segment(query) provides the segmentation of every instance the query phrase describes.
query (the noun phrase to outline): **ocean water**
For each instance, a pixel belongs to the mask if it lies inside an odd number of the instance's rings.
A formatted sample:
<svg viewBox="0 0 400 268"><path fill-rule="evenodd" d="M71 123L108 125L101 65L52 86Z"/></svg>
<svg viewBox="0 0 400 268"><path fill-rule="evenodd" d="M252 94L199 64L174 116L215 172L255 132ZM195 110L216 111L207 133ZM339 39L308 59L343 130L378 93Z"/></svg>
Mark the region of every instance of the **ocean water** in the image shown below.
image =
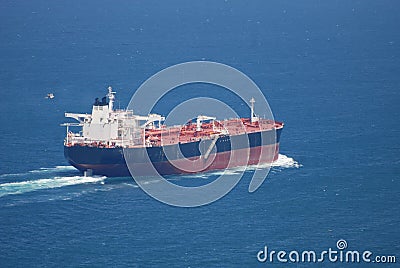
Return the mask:
<svg viewBox="0 0 400 268"><path fill-rule="evenodd" d="M375 255L400 257L399 211L400 175L400 109L400 35L398 30L400 5L397 1L316 1L169 1L48 1L1 0L0 5L0 84L1 92L0 119L0 267L243 267L284 266L279 261L260 263L256 254L266 246L272 250L335 250L338 239L346 239L349 250L372 251ZM212 204L196 208L176 208L161 203L146 195L131 178L84 177L66 162L63 155L64 112L89 112L94 98L103 95L109 84L117 91L117 107L125 108L136 88L153 74L174 64L194 60L206 60L224 63L241 70L255 81L267 98L276 119L285 122L279 159L260 188L252 194L247 191L252 171L248 171L236 187L226 196ZM181 184L214 179L218 172L190 176L176 176L169 179ZM353 265L326 261L315 267ZM311 263L293 263L286 265L309 267ZM49 91L55 94L54 100L44 98ZM376 267L373 263L354 266ZM396 264L379 264L388 268Z"/></svg>

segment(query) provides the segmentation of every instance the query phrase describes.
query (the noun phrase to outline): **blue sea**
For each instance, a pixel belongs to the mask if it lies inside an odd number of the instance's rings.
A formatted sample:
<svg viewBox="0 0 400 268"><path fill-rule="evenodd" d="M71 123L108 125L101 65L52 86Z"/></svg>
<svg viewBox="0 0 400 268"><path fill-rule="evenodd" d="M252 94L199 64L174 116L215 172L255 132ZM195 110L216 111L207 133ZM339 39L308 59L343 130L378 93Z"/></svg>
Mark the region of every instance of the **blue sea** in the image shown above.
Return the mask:
<svg viewBox="0 0 400 268"><path fill-rule="evenodd" d="M348 250L371 251L374 256L395 256L400 263L400 124L400 3L394 0L268 1L127 1L123 0L49 1L0 0L0 146L0 267L268 267L327 267L393 267L397 264L330 262L279 262L275 254L273 261L260 262L256 255L264 249L291 252L337 250L337 240L346 240ZM64 112L90 112L93 99L104 95L110 84L117 93L116 107L125 108L136 89L152 75L172 65L189 61L210 61L223 63L242 71L257 83L268 100L276 120L286 122L281 138L280 157L259 189L253 193L247 192L252 170L247 171L237 186L223 198L211 204L194 208L171 207L150 197L130 178L85 177L67 163L63 156ZM172 176L170 180L185 184L213 181L219 172L187 176ZM54 93L54 100L44 99L48 92Z"/></svg>

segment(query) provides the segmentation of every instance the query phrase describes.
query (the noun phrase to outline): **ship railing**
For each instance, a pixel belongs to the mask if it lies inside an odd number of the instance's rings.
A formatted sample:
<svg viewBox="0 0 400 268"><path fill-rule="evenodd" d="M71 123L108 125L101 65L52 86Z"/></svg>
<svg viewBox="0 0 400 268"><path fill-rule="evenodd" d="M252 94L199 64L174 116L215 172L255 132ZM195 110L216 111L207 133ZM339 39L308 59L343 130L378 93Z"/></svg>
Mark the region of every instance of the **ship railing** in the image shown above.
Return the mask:
<svg viewBox="0 0 400 268"><path fill-rule="evenodd" d="M134 141L129 140L117 139L104 140L98 139L90 139L86 137L81 136L80 137L78 133L70 133L68 137L65 138L64 143L67 146L86 146L90 147L107 148L130 147L135 145Z"/></svg>
<svg viewBox="0 0 400 268"><path fill-rule="evenodd" d="M79 127L83 126L83 123L77 123L73 122L75 123L64 123L59 126L74 127Z"/></svg>

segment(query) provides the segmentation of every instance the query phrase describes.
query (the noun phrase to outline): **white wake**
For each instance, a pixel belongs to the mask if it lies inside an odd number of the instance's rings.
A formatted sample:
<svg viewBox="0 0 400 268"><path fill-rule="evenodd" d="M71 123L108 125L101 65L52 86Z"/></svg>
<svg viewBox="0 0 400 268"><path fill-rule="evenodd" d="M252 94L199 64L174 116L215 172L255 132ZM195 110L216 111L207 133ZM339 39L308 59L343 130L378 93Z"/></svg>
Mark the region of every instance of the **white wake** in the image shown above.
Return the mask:
<svg viewBox="0 0 400 268"><path fill-rule="evenodd" d="M270 164L268 164L272 167L292 168L300 168L302 165L292 158L282 154L279 154L278 159L274 162Z"/></svg>
<svg viewBox="0 0 400 268"><path fill-rule="evenodd" d="M10 182L0 183L0 197L8 195L12 195L25 193L40 190L57 188L81 184L102 182L107 178L104 176L97 176L87 177L76 175L67 176L70 172L76 170L73 166L56 166L56 167L35 169L25 173L5 174L0 176L4 178L10 177L14 178L14 180L18 178L18 181ZM21 177L26 180L21 181Z"/></svg>
<svg viewBox="0 0 400 268"><path fill-rule="evenodd" d="M15 195L40 190L50 189L82 184L93 183L104 183L104 180L108 177L102 176L94 176L90 177L78 176L65 176L70 172L75 170L75 168L71 166L57 166L50 168L42 168L25 173L9 174L4 174L0 176L4 178L9 177L25 177L30 174L32 176L39 176L39 178L31 178L23 181L0 183L0 197L8 195ZM280 153L278 158L275 162L268 164L264 164L242 167L196 174L186 175L189 177L209 178L210 175L223 175L235 174L238 172L243 172L244 170L252 170L268 168L281 170L288 168L300 168L302 165L292 158Z"/></svg>
<svg viewBox="0 0 400 268"><path fill-rule="evenodd" d="M104 181L106 177L91 177L75 176L70 177L58 177L43 179L31 180L19 182L5 183L0 184L0 197L2 196L14 194L20 194L39 190L57 188L74 185L89 183L95 183Z"/></svg>

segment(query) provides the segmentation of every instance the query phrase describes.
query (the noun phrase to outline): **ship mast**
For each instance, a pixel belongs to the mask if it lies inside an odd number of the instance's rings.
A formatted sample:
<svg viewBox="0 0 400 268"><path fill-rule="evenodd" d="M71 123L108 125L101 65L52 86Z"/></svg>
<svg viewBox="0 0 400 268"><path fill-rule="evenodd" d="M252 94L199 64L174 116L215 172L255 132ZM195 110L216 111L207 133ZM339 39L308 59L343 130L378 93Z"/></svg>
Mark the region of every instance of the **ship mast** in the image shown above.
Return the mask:
<svg viewBox="0 0 400 268"><path fill-rule="evenodd" d="M255 115L254 110L254 106L255 100L253 97L250 99L251 107L251 123L257 122L258 121L258 117Z"/></svg>
<svg viewBox="0 0 400 268"><path fill-rule="evenodd" d="M115 93L117 93L112 91L112 87L110 85L108 88L108 92L107 96L109 99L109 110L110 112L113 111L113 105L115 98Z"/></svg>

